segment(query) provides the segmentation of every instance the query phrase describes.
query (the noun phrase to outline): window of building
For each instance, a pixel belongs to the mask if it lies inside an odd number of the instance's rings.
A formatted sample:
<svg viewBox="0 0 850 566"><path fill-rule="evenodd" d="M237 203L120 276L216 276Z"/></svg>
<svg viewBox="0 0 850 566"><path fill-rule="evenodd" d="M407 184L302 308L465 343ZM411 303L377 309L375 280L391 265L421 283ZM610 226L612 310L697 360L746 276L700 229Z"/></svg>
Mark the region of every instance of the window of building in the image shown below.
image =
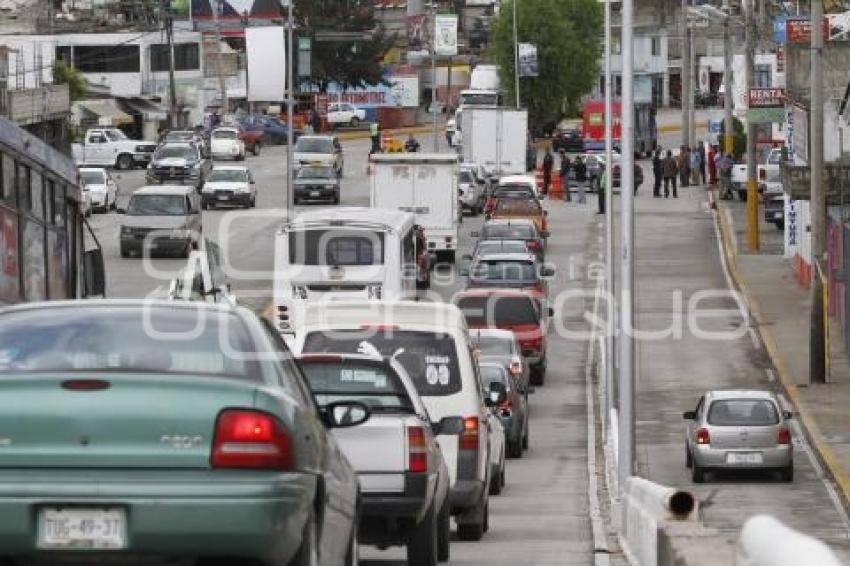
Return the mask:
<svg viewBox="0 0 850 566"><path fill-rule="evenodd" d="M31 209L30 188L30 169L26 165L18 164L17 171L17 192L18 206L21 211L28 211Z"/></svg>
<svg viewBox="0 0 850 566"><path fill-rule="evenodd" d="M179 71L190 70L197 70L200 68L199 55L199 44L195 43L174 44L174 62L175 70ZM151 45L150 56L150 66L152 72L168 71L168 44L155 44Z"/></svg>
<svg viewBox="0 0 850 566"><path fill-rule="evenodd" d="M74 67L85 73L121 73L140 72L140 53L138 45L119 45L115 46L74 46Z"/></svg>
<svg viewBox="0 0 850 566"><path fill-rule="evenodd" d="M754 80L756 88L771 88L771 65L767 64L759 64L755 66Z"/></svg>
<svg viewBox="0 0 850 566"><path fill-rule="evenodd" d="M38 218L43 220L45 217L44 194L44 190L42 182L42 176L37 171L33 170L30 175L32 213Z"/></svg>
<svg viewBox="0 0 850 566"><path fill-rule="evenodd" d="M656 56L661 56L661 38L657 36L653 36L651 39L651 55Z"/></svg>
<svg viewBox="0 0 850 566"><path fill-rule="evenodd" d="M19 240L18 231L18 216L12 211L0 207L0 257L2 261L0 265L0 304L18 302L20 298Z"/></svg>

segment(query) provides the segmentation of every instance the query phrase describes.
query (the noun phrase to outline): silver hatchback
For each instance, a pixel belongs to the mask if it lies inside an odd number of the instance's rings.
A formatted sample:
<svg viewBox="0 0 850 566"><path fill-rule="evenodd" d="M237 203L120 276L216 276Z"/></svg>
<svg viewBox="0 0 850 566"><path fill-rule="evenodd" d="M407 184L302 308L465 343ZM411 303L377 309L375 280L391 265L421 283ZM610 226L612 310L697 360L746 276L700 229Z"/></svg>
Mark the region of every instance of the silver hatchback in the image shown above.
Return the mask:
<svg viewBox="0 0 850 566"><path fill-rule="evenodd" d="M793 451L788 421L792 413L783 410L776 396L770 391L748 391L726 390L708 392L700 400L695 410L685 412L683 417L687 420L686 453L686 466L691 468L693 481L699 483L704 481L707 472L714 470L762 469L779 472L781 479L787 482L793 481Z"/></svg>

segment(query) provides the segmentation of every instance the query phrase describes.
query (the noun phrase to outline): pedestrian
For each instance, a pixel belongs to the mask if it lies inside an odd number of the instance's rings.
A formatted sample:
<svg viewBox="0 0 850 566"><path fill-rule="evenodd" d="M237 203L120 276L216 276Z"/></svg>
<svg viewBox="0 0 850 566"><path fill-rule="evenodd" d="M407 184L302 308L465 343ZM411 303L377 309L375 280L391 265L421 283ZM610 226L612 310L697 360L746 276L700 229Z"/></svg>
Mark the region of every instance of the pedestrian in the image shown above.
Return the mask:
<svg viewBox="0 0 850 566"><path fill-rule="evenodd" d="M706 171L706 157L705 143L701 142L698 146L698 150L700 158L700 168L699 166L701 181L703 185L707 184Z"/></svg>
<svg viewBox="0 0 850 566"><path fill-rule="evenodd" d="M408 139L406 142L404 147L406 152L418 152L420 148L419 142L414 137L412 133L410 133Z"/></svg>
<svg viewBox="0 0 850 566"><path fill-rule="evenodd" d="M672 152L668 149L666 156L661 165L664 183L664 197L669 199L670 191L670 185L672 184L673 197L677 199L677 192L676 177L679 171L678 165L676 159L672 156Z"/></svg>
<svg viewBox="0 0 850 566"><path fill-rule="evenodd" d="M682 145L677 160L677 166L679 173L680 183L683 188L688 186L690 177L689 166L689 149L687 145Z"/></svg>
<svg viewBox="0 0 850 566"><path fill-rule="evenodd" d="M709 145L709 150L707 156L707 161L709 177L709 183L712 185L716 184L717 178L717 173L716 160L718 155L713 145Z"/></svg>
<svg viewBox="0 0 850 566"><path fill-rule="evenodd" d="M701 164L699 150L695 147L690 152L688 157L689 159L689 171L691 178L691 184L696 185L700 185L700 172Z"/></svg>
<svg viewBox="0 0 850 566"><path fill-rule="evenodd" d="M560 152L561 159L560 164L560 174L564 195L564 200L569 203L571 200L569 185L569 173L572 166L570 159L563 149Z"/></svg>
<svg viewBox="0 0 850 566"><path fill-rule="evenodd" d="M581 204L586 204L587 167L581 156L577 156L573 165L575 176L577 192L578 193L577 202Z"/></svg>
<svg viewBox="0 0 850 566"><path fill-rule="evenodd" d="M718 161L717 166L721 184L721 198L725 200L731 200L734 198L732 186L732 172L734 161L731 154L722 155Z"/></svg>
<svg viewBox="0 0 850 566"><path fill-rule="evenodd" d="M657 149L652 158L652 166L654 179L653 192L653 197L657 198L661 196L661 187L663 175L662 174L662 160L661 149Z"/></svg>
<svg viewBox="0 0 850 566"><path fill-rule="evenodd" d="M544 196L548 195L554 161L550 146L547 145L543 160L542 168L543 176L543 187L542 192Z"/></svg>
<svg viewBox="0 0 850 566"><path fill-rule="evenodd" d="M372 146L372 153L380 152L380 138L379 125L377 121L370 122L370 135Z"/></svg>

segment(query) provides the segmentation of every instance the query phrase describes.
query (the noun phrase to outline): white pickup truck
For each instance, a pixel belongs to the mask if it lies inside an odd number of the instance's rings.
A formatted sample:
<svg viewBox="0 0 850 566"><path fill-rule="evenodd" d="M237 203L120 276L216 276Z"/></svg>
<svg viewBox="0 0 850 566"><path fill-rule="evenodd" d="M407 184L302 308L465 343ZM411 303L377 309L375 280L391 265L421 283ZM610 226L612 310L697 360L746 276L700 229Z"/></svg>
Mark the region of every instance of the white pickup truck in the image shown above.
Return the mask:
<svg viewBox="0 0 850 566"><path fill-rule="evenodd" d="M72 144L72 156L78 166L94 166L113 167L124 170L147 165L158 145L154 142L148 141L131 140L120 130L116 128L95 128L87 130L83 143Z"/></svg>
<svg viewBox="0 0 850 566"><path fill-rule="evenodd" d="M333 103L328 106L327 121L331 126L338 126L349 125L352 127L356 127L366 120L366 111L347 103Z"/></svg>

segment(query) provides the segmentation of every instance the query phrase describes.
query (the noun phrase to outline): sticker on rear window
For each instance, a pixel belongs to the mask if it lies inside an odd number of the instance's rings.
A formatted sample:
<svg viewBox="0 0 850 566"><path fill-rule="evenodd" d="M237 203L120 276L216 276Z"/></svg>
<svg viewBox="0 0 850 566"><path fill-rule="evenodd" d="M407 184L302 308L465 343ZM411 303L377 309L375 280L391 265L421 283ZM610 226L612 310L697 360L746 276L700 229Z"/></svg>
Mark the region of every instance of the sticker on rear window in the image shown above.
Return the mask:
<svg viewBox="0 0 850 566"><path fill-rule="evenodd" d="M426 368L426 379L429 385L434 386L438 384L442 386L448 385L450 380L450 373L447 364L435 364L429 363Z"/></svg>

